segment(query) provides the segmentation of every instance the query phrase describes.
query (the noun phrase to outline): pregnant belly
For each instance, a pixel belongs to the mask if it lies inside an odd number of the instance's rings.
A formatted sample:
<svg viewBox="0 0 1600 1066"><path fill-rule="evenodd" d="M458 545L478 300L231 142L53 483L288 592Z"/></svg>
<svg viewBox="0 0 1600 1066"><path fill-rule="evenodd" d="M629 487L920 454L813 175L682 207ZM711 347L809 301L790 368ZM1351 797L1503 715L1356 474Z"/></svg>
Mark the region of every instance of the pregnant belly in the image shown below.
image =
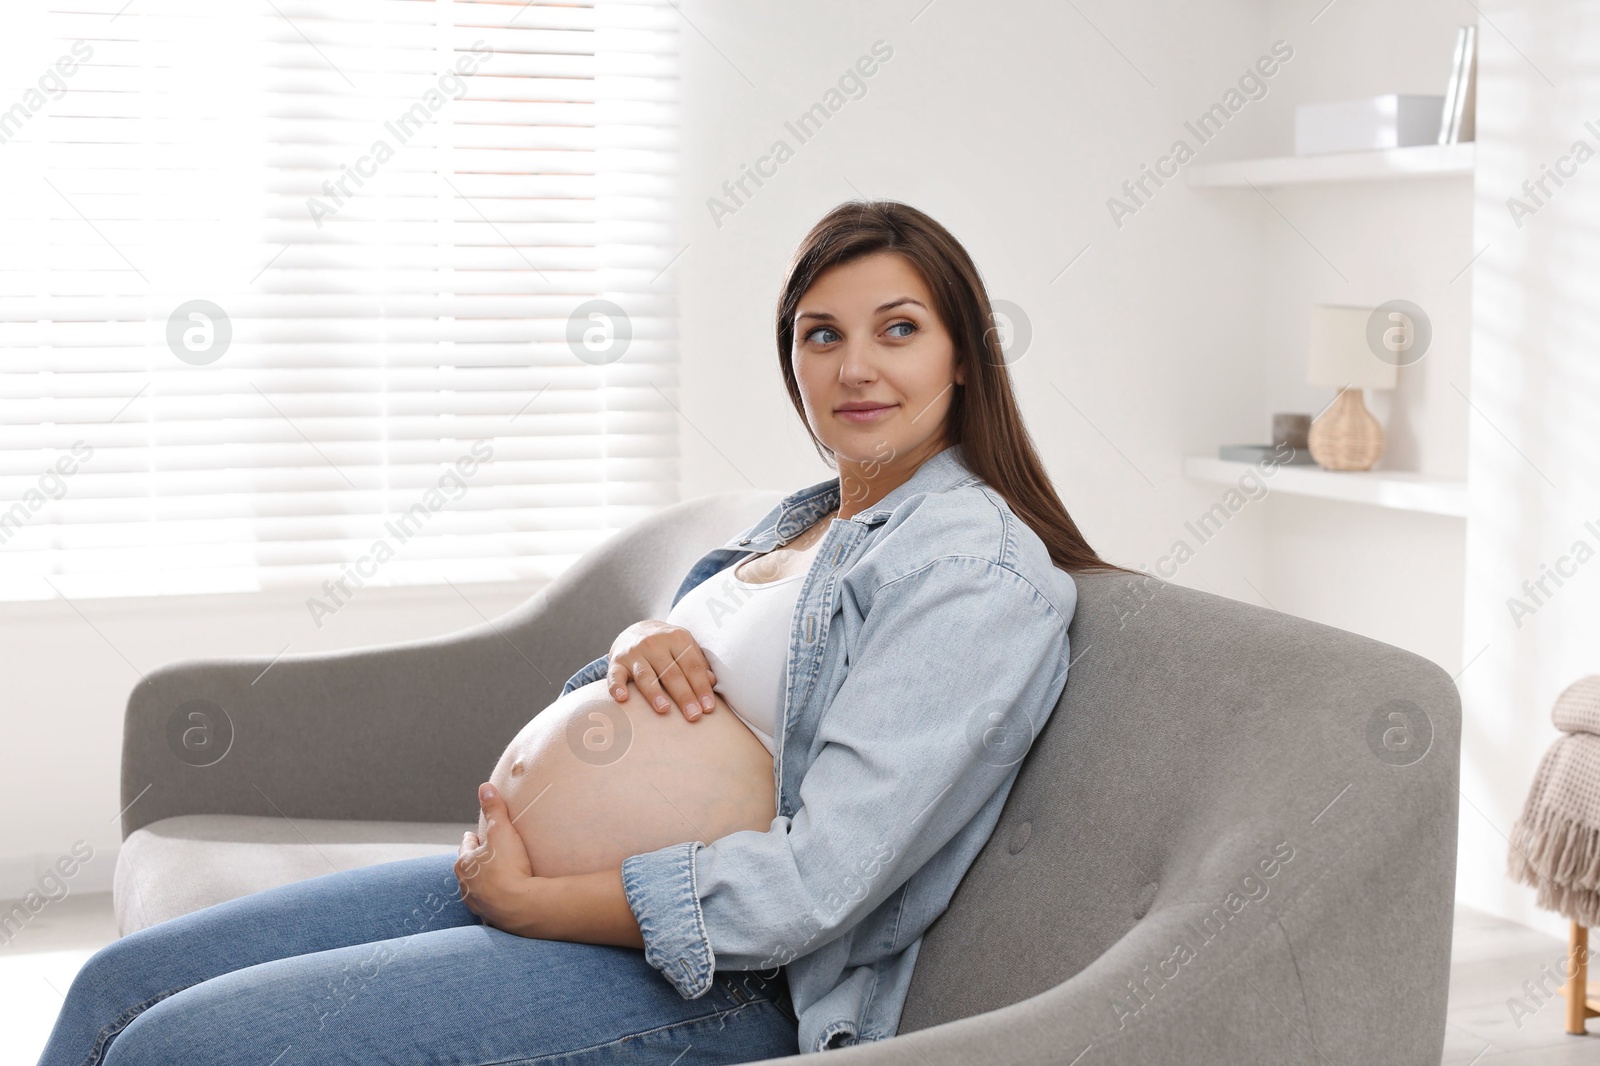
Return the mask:
<svg viewBox="0 0 1600 1066"><path fill-rule="evenodd" d="M561 876L617 868L625 858L689 840L711 841L743 829L767 831L775 815L773 761L765 747L717 694L715 710L690 723L676 710L664 715L653 711L630 680L628 701L616 703L603 680L580 687L542 710L525 726L500 757L490 780L503 795L538 876Z"/></svg>

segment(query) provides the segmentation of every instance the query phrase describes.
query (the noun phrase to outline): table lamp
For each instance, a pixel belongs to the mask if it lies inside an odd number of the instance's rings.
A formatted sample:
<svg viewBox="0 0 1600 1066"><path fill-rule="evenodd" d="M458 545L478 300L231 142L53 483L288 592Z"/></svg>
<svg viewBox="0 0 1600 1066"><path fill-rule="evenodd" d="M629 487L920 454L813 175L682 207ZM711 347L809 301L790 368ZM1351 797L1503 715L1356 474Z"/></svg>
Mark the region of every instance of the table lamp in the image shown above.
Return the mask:
<svg viewBox="0 0 1600 1066"><path fill-rule="evenodd" d="M1373 309L1360 307L1313 305L1311 311L1308 368L1309 383L1340 389L1334 401L1311 425L1308 442L1312 458L1325 469L1344 471L1369 470L1383 454L1385 441L1382 426L1364 406L1362 388L1393 389L1397 383L1397 366L1378 357L1368 345L1367 324Z"/></svg>

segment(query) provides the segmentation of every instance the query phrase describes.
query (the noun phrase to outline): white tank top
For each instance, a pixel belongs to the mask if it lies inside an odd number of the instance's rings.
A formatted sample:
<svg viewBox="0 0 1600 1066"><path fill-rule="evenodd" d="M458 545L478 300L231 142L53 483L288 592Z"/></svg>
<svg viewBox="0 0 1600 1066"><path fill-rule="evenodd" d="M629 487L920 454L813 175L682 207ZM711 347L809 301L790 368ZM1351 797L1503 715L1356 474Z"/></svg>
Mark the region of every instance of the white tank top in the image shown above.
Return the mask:
<svg viewBox="0 0 1600 1066"><path fill-rule="evenodd" d="M688 630L703 650L716 678L715 689L774 757L778 713L784 694L791 626L804 571L773 582L754 584L735 578L732 566L695 586L672 608L665 621Z"/></svg>

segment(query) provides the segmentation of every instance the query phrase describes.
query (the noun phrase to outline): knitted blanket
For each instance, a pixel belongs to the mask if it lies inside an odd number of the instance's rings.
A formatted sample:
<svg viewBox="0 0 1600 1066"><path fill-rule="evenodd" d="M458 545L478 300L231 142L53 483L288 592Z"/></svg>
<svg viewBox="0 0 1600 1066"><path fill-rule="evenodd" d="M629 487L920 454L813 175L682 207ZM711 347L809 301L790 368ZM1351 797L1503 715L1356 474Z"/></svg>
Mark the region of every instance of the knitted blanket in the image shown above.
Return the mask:
<svg viewBox="0 0 1600 1066"><path fill-rule="evenodd" d="M1526 799L1524 809L1511 832L1507 871L1514 880L1537 888L1537 904L1587 927L1600 926L1600 674L1577 681L1559 695L1552 713L1554 724L1565 733L1546 751Z"/></svg>

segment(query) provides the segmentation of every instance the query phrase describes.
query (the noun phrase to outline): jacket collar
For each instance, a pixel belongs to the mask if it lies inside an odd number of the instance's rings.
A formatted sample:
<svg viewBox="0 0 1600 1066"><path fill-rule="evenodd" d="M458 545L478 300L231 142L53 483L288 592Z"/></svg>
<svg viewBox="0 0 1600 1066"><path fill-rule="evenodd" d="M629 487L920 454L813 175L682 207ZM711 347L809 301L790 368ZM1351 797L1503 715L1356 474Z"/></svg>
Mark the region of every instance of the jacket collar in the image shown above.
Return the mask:
<svg viewBox="0 0 1600 1066"><path fill-rule="evenodd" d="M729 550L763 551L788 542L837 507L840 501L840 479L836 476L786 495L775 510L776 517L763 520L758 531L735 536L722 546ZM903 501L917 494L942 492L978 480L964 461L960 445L950 445L923 462L910 478L892 490L874 506L853 516L851 520L871 527L885 521Z"/></svg>

